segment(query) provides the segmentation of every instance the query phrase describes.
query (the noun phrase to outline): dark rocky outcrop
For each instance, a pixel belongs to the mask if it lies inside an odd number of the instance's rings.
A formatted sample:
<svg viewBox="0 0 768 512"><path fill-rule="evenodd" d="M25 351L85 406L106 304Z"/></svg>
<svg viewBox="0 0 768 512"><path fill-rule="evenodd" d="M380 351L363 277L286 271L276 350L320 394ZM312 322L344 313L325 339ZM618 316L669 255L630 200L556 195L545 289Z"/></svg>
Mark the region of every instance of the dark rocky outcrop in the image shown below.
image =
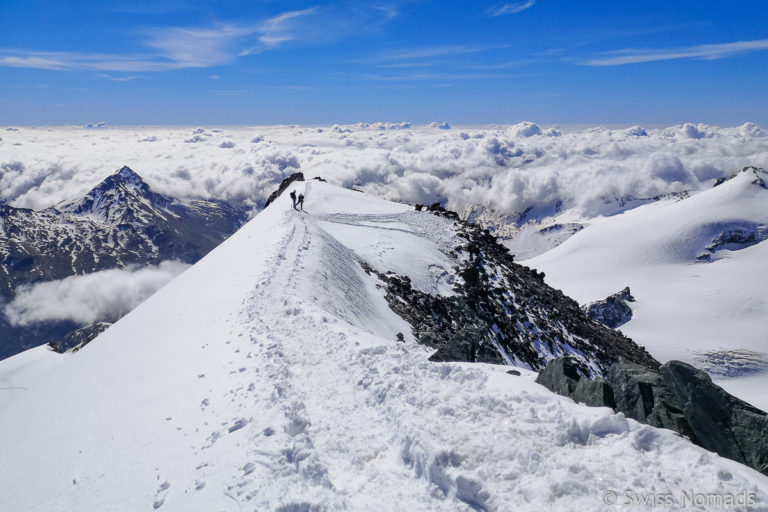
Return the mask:
<svg viewBox="0 0 768 512"><path fill-rule="evenodd" d="M715 384L706 373L680 361L670 361L656 370L629 363L617 363L611 367L607 379L589 380L584 369L574 360L565 357L552 360L540 373L536 381L552 391L587 405L610 407L626 416L655 427L670 429L686 437L694 443L720 455L747 465L768 475L768 414L731 395Z"/></svg>
<svg viewBox="0 0 768 512"><path fill-rule="evenodd" d="M682 434L696 442L696 437L686 420L682 410L671 391L665 384L661 374L657 371L629 363L617 363L611 367L607 380L613 391L616 412L622 412L626 416L655 427L671 429Z"/></svg>
<svg viewBox="0 0 768 512"><path fill-rule="evenodd" d="M565 396L571 396L575 391L582 377L586 374L586 370L582 367L573 359L569 357L560 357L549 362L540 372L537 381L555 393Z"/></svg>
<svg viewBox="0 0 768 512"><path fill-rule="evenodd" d="M413 288L408 277L377 271L363 263L364 270L377 276L391 309L412 326L414 337L421 343L437 350L431 358L436 361L466 361L502 364L507 363L539 370L550 360L563 355L571 355L579 360L588 376L604 376L611 364L622 358L650 368L657 368L659 364L641 347L628 338L588 317L576 302L544 283L544 274L515 263L513 255L489 231L460 219L459 215L437 204L416 206L424 214L434 214L453 221L453 230L463 242L449 254L457 263L449 272L454 294L450 296L432 295Z"/></svg>
<svg viewBox="0 0 768 512"><path fill-rule="evenodd" d="M763 226L758 223L743 221L741 222L731 223L716 236L712 238L710 244L703 250L706 250L697 256L697 260L703 262L711 262L718 251L725 250L734 251L743 249L750 247L768 239L768 230Z"/></svg>
<svg viewBox="0 0 768 512"><path fill-rule="evenodd" d="M700 441L702 446L723 456L746 464L768 475L768 414L733 396L712 382L710 376L688 364L675 361L663 365L660 369L664 382L676 397L688 422Z"/></svg>
<svg viewBox="0 0 768 512"><path fill-rule="evenodd" d="M268 198L264 206L265 208L271 204L293 183L297 181L306 181L302 172L297 172L284 179L279 186Z"/></svg>
<svg viewBox="0 0 768 512"><path fill-rule="evenodd" d="M627 303L635 300L630 291L629 287L625 287L624 289L617 293L610 296L603 300L593 302L584 306L583 309L588 316L598 321L611 328L617 328L632 319L632 311Z"/></svg>
<svg viewBox="0 0 768 512"><path fill-rule="evenodd" d="M603 378L599 377L593 380L588 378L583 378L579 379L577 386L570 396L578 403L584 403L585 405L598 407L602 406L606 406L616 409L616 404L613 389L609 382Z"/></svg>
<svg viewBox="0 0 768 512"><path fill-rule="evenodd" d="M75 330L55 341L49 342L48 344L56 353L76 352L92 341L113 324L106 322L98 322Z"/></svg>

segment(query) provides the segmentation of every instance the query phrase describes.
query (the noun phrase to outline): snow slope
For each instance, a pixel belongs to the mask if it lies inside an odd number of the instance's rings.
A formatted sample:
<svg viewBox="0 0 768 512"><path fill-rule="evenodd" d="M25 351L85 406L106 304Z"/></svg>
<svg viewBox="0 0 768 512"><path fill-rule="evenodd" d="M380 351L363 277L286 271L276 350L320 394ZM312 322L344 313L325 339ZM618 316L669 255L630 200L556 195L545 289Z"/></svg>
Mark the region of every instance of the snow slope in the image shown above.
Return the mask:
<svg viewBox="0 0 768 512"><path fill-rule="evenodd" d="M409 263L424 287L440 290L442 284L428 264L447 234L434 215L318 182L293 186L306 195L307 214L291 210L287 196L279 199L211 253L102 334L86 348L36 374L20 357L46 359L39 348L1 362L0 379L6 399L0 402L0 493L3 510L47 511L68 510L282 510L602 510L606 493L668 493L681 510L683 492L751 494L761 507L768 503L768 479L748 468L705 451L671 433L638 424L606 409L582 407L535 384L531 372L508 376L503 366L428 362L428 351L408 337L409 326L390 311L375 282L357 263L362 254L376 267ZM405 342L395 342L397 332L406 334Z"/></svg>
<svg viewBox="0 0 768 512"><path fill-rule="evenodd" d="M602 299L628 286L636 300L631 306L635 317L620 328L662 362L672 359L683 360L711 371L721 386L763 410L768 409L768 395L763 391L768 383L768 373L746 377L728 369L704 364L707 354L749 351L764 359L768 356L768 276L765 263L768 257L768 191L759 181L768 178L768 173L750 169L739 173L723 184L682 200L667 200L638 207L615 216L594 219L592 224L557 247L523 263L545 272L547 283L561 289L581 303ZM754 241L742 245L726 244L707 250L716 245L721 233L737 231L755 233ZM698 260L701 255L709 257L709 262Z"/></svg>

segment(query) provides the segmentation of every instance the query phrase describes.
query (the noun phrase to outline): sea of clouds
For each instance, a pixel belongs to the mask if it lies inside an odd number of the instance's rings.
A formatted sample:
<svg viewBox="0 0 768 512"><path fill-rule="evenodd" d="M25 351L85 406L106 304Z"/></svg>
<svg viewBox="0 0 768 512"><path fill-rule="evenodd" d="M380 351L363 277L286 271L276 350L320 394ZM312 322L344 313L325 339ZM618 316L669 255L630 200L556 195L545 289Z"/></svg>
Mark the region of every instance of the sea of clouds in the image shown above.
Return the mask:
<svg viewBox="0 0 768 512"><path fill-rule="evenodd" d="M768 132L752 123L726 128L689 124L657 129L634 127L623 129L591 128L569 132L526 122L515 125L478 128L451 127L446 123L417 126L407 123L382 123L324 127L281 126L222 128L7 128L0 132L0 201L15 206L41 209L81 195L124 164L130 166L156 190L181 198L220 198L257 212L278 183L293 172L302 171L308 179L317 175L339 185L358 188L386 198L414 203L444 202L455 211L478 203L510 214L534 206L559 204L564 208L580 207L588 217L598 204L618 198L646 198L665 193L709 187L716 178L729 175L748 165L768 168Z"/></svg>

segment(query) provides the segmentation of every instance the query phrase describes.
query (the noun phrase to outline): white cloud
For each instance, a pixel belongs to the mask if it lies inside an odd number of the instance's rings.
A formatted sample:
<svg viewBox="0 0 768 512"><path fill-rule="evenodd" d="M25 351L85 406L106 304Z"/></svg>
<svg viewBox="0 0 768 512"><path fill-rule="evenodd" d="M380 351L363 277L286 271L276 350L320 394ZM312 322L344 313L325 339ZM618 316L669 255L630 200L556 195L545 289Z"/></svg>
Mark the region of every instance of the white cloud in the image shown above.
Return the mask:
<svg viewBox="0 0 768 512"><path fill-rule="evenodd" d="M504 15L513 14L519 13L532 7L536 4L536 0L529 0L523 3L509 3L496 7L487 10L486 15L493 17Z"/></svg>
<svg viewBox="0 0 768 512"><path fill-rule="evenodd" d="M696 190L710 186L715 178L728 175L749 164L768 168L768 133L753 123L727 129L691 123L660 129L637 127L615 130L601 128L567 132L524 122L517 125L441 130L405 123L375 123L321 128L274 126L215 130L166 128L146 129L110 127L98 131L75 128L33 129L4 132L0 160L0 200L15 206L40 209L81 195L124 164L139 172L155 190L182 198L220 198L255 211L285 176L300 170L308 177L321 176L338 185L360 188L388 198L421 203L446 201L453 210L480 203L513 214L534 205L561 204L563 208L578 207L590 212L604 208L604 202L619 197L649 197L684 189Z"/></svg>
<svg viewBox="0 0 768 512"><path fill-rule="evenodd" d="M631 49L624 49L608 53L603 56L587 60L583 64L591 66L613 66L670 60L695 58L712 60L755 51L768 50L768 39L763 40L743 41L730 43L702 45L676 48L647 50Z"/></svg>
<svg viewBox="0 0 768 512"><path fill-rule="evenodd" d="M114 81L121 82L125 82L134 80L138 77L134 76L114 76L106 74L104 74L100 75L104 78Z"/></svg>
<svg viewBox="0 0 768 512"><path fill-rule="evenodd" d="M385 53L369 59L368 62L373 62L380 61L384 62L428 58L432 57L453 56L463 54L468 54L488 51L495 49L504 48L507 46L480 46L458 45L443 45L441 46L436 46L406 49L402 49Z"/></svg>
<svg viewBox="0 0 768 512"><path fill-rule="evenodd" d="M270 18L254 21L235 21L200 27L163 27L144 30L140 33L141 39L133 42L149 50L145 52L118 53L33 51L21 49L0 49L0 66L58 70L83 70L125 72L156 72L190 68L204 68L225 65L241 57L273 49L288 41L300 41L307 44L316 44L347 37L375 29L398 14L396 10L373 6L346 9L334 6L285 12Z"/></svg>
<svg viewBox="0 0 768 512"><path fill-rule="evenodd" d="M66 61L58 58L65 54L57 53L22 53L19 55L0 57L0 65L7 67L15 67L54 70L61 70L68 69L70 66Z"/></svg>
<svg viewBox="0 0 768 512"><path fill-rule="evenodd" d="M5 308L6 315L13 324L20 325L44 321L70 320L84 325L99 321L115 321L126 314L190 266L176 261L166 261L157 266L137 267L107 270L84 275L71 276L63 279L19 287L14 298Z"/></svg>

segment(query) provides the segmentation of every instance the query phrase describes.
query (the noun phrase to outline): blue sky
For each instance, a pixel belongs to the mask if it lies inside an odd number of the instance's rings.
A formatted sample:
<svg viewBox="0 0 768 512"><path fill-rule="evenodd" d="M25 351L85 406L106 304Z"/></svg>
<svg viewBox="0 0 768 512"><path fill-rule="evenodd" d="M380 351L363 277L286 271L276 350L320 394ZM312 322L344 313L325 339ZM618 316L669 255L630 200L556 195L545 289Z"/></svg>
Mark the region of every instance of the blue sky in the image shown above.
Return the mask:
<svg viewBox="0 0 768 512"><path fill-rule="evenodd" d="M0 124L78 124L101 121L111 124L321 124L405 120L418 123L444 120L456 124L516 123L525 119L546 124L669 124L688 121L732 126L749 120L768 126L768 2L762 0L680 1L594 1L522 0L509 2L389 0L325 2L252 0L248 1L131 0L122 1L1 0L0 5Z"/></svg>

